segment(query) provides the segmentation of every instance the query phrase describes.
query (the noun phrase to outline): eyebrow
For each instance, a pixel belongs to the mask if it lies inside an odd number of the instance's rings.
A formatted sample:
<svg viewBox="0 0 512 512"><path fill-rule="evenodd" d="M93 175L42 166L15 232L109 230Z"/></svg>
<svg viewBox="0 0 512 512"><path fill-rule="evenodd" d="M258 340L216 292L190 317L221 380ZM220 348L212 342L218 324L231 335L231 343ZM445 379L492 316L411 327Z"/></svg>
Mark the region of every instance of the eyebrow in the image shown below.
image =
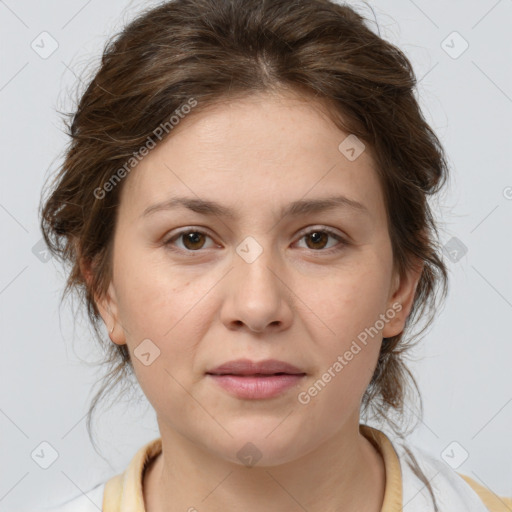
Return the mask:
<svg viewBox="0 0 512 512"><path fill-rule="evenodd" d="M299 200L292 202L281 210L281 216L285 216L289 214L297 216L320 212L337 208L346 208L355 212L370 215L369 209L361 203L342 195L336 195L323 198L306 200ZM236 214L234 210L218 203L214 201L196 198L186 197L173 197L168 200L147 207L140 217L146 217L159 211L171 210L179 207L183 207L200 214L210 216L217 216L232 219L236 219Z"/></svg>

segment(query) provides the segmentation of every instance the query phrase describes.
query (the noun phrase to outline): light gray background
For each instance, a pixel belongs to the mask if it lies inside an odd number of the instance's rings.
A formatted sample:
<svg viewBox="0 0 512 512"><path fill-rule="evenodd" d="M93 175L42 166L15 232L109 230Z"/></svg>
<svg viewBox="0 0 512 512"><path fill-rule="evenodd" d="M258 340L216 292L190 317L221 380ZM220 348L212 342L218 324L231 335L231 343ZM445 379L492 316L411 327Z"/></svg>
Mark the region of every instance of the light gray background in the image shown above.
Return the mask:
<svg viewBox="0 0 512 512"><path fill-rule="evenodd" d="M81 361L101 357L92 345L86 324L73 317L68 303L59 311L59 297L64 284L63 272L54 260L44 263L31 251L41 238L37 215L40 190L48 172L57 167L66 141L56 110L71 111L76 83L85 69L98 64L104 41L143 8L157 2L55 0L45 2L0 0L1 73L0 82L2 165L0 193L1 258L0 303L2 329L0 423L0 511L30 510L75 496L123 470L142 444L158 436L153 412L144 401L123 404L103 414L96 430L105 461L94 452L86 435L85 416L97 374ZM512 97L512 0L454 1L388 0L372 3L383 36L401 47L412 61L420 82L418 91L425 114L447 149L452 172L450 187L435 207L442 219L442 242L457 237L468 249L457 262L446 256L451 282L445 308L415 354L420 360L411 364L424 395L425 417L410 439L440 457L443 452L455 459L467 451L470 457L457 469L502 495L512 496L512 345L509 326L512 316L511 227L512 213L512 174L510 165ZM53 445L59 458L45 471L30 456L43 440ZM31 43L50 49L51 39L39 35L46 30L59 45L53 54L44 59L32 48ZM355 2L367 16L372 16L370 8ZM460 56L466 40L469 46Z"/></svg>

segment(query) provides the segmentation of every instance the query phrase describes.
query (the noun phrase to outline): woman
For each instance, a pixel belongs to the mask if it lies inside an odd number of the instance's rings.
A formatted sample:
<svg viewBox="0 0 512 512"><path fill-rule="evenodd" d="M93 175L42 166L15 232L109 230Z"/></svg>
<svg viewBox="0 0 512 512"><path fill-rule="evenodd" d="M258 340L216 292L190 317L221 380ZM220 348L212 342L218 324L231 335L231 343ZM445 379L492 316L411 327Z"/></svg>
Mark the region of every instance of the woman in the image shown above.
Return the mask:
<svg viewBox="0 0 512 512"><path fill-rule="evenodd" d="M403 435L403 414L410 377L400 355L412 345L410 330L436 310L435 292L440 285L445 295L447 272L438 250L436 226L426 197L439 191L448 176L443 150L422 115L414 95L415 77L404 54L369 30L357 12L326 0L175 0L150 10L131 23L105 50L101 67L80 100L70 127L71 147L42 211L42 229L51 251L71 264L67 290L83 290L90 317L102 342L101 323L105 324L112 342L106 348L111 369L89 412L111 386L133 372L156 413L161 437L140 448L125 472L58 510L66 511L153 512L240 510L249 511L468 511L508 511L512 501L499 498L420 449L390 440L382 431L361 422L362 417L385 420L397 434Z"/></svg>

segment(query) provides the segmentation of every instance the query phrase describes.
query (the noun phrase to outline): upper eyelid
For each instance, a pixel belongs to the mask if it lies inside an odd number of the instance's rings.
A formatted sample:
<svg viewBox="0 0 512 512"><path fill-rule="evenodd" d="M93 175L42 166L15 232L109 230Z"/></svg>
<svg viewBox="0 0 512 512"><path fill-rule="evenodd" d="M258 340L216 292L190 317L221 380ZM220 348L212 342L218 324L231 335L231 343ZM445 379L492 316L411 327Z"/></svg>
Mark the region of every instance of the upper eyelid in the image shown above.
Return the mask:
<svg viewBox="0 0 512 512"><path fill-rule="evenodd" d="M302 229L296 234L299 235L306 233L314 232L315 230L328 232L329 234L336 235L342 237L346 236L345 235L340 233L336 228L320 225L313 225Z"/></svg>

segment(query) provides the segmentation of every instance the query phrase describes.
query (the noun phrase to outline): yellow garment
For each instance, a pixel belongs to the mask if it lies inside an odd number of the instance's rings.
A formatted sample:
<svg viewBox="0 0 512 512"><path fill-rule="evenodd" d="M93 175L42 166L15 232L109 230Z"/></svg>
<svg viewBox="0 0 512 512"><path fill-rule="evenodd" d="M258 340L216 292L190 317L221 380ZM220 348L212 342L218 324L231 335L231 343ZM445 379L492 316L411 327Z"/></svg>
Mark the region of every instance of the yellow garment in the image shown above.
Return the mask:
<svg viewBox="0 0 512 512"><path fill-rule="evenodd" d="M142 486L144 470L148 462L162 451L161 437L146 444L136 453L125 472L112 478L106 483L103 500L102 512L145 512ZM366 425L360 425L360 432L375 445L381 454L384 461L386 477L385 492L381 512L402 512L402 479L399 460L391 442L383 432ZM459 475L467 482L478 495L490 512L512 512L512 498L504 498L496 496L493 492L477 483L466 475Z"/></svg>

